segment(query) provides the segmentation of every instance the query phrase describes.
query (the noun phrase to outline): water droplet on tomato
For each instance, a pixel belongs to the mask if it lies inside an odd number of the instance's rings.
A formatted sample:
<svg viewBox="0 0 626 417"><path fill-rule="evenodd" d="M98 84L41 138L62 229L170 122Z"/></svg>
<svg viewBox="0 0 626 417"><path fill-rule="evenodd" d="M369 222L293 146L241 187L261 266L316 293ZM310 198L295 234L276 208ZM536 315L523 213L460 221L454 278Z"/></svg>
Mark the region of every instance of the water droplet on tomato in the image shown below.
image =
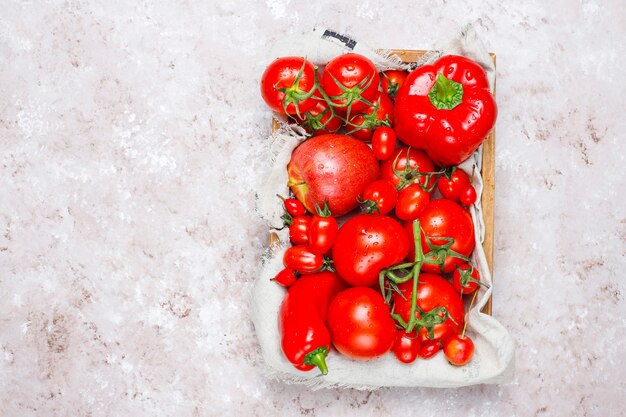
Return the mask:
<svg viewBox="0 0 626 417"><path fill-rule="evenodd" d="M319 164L318 167L318 169L323 170L324 168L324 164Z"/></svg>
<svg viewBox="0 0 626 417"><path fill-rule="evenodd" d="M355 69L356 68L352 65L347 65L346 68L348 71L354 71Z"/></svg>

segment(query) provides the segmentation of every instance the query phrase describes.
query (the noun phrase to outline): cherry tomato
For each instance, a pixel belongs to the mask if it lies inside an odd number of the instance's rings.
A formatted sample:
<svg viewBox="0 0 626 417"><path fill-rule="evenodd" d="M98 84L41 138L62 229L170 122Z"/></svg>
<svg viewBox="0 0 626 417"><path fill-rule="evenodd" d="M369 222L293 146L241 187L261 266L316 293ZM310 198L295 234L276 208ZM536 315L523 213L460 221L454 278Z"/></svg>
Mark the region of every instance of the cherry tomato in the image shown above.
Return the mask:
<svg viewBox="0 0 626 417"><path fill-rule="evenodd" d="M384 126L390 126L390 122L393 111L393 103L389 97L383 93L379 93L375 100L374 105L369 107L361 112L356 114L350 118L346 126L349 135L363 141L371 141L373 132L378 128Z"/></svg>
<svg viewBox="0 0 626 417"><path fill-rule="evenodd" d="M388 180L378 180L369 184L365 189L363 193L363 201L361 204L362 211L366 213L384 215L390 212L394 207L397 201L398 193L394 186Z"/></svg>
<svg viewBox="0 0 626 417"><path fill-rule="evenodd" d="M408 75L407 71L399 70L387 70L382 73L381 82L382 90L388 94L393 99L396 95L398 90L402 86Z"/></svg>
<svg viewBox="0 0 626 417"><path fill-rule="evenodd" d="M472 359L474 352L474 342L467 336L462 336L457 334L450 337L444 342L444 354L450 363L456 366L462 366L468 363Z"/></svg>
<svg viewBox="0 0 626 417"><path fill-rule="evenodd" d="M396 216L401 220L410 221L417 219L428 205L430 201L430 194L422 188L420 184L413 183L400 190L395 209Z"/></svg>
<svg viewBox="0 0 626 417"><path fill-rule="evenodd" d="M456 267L452 276L452 283L456 291L462 294L471 294L476 291L479 285L477 281L480 281L480 275L478 270L468 263L465 263Z"/></svg>
<svg viewBox="0 0 626 417"><path fill-rule="evenodd" d="M324 134L334 133L338 131L343 124L343 121L333 113L329 105L321 96L317 90L316 91L313 97L317 98L315 106L311 109L300 115L303 117L294 116L296 120L307 132L312 134L312 136L318 136Z"/></svg>
<svg viewBox="0 0 626 417"><path fill-rule="evenodd" d="M348 283L355 286L372 286L378 283L380 270L396 264L405 259L409 249L409 239L399 222L389 216L378 216L366 214L358 214L346 221L339 230L333 248L332 255L337 273Z"/></svg>
<svg viewBox="0 0 626 417"><path fill-rule="evenodd" d="M311 97L315 87L315 70L313 64L301 57L283 57L275 60L266 68L261 78L261 93L264 100L269 107L274 111L283 114L300 114L313 108L317 101Z"/></svg>
<svg viewBox="0 0 626 417"><path fill-rule="evenodd" d="M393 352L395 356L400 362L407 363L412 363L419 356L420 348L420 340L415 332L407 333L406 330L401 329L396 331L396 336L393 347Z"/></svg>
<svg viewBox="0 0 626 417"><path fill-rule="evenodd" d="M288 198L284 200L284 207L287 212L292 216L299 216L303 215L307 213L306 209L300 201L295 198Z"/></svg>
<svg viewBox="0 0 626 417"><path fill-rule="evenodd" d="M352 114L371 106L374 102L378 89L380 77L373 62L369 59L361 55L353 53L348 53L339 56L329 61L326 65L322 74L321 81L321 85L323 90L329 97L333 106L340 110Z"/></svg>
<svg viewBox="0 0 626 417"><path fill-rule="evenodd" d="M437 182L437 187L444 198L457 202L460 202L460 195L462 190L471 186L470 178L461 168L454 168L452 172L448 174L440 176Z"/></svg>
<svg viewBox="0 0 626 417"><path fill-rule="evenodd" d="M444 340L447 336L459 333L464 323L465 307L462 299L449 281L438 275L424 273L419 275L417 295L417 304L419 308L415 314L418 319L422 319L426 322L441 321L433 325L431 329L424 327L419 328L418 334L422 343L422 350L425 346L424 342L429 339L436 340ZM398 314L407 323L411 312L411 300L413 292L412 280L397 285L400 292L394 292L392 299L394 313ZM447 311L447 317L443 310ZM428 330L432 330L432 334Z"/></svg>
<svg viewBox="0 0 626 417"><path fill-rule="evenodd" d="M283 268L272 280L275 282L284 287L289 287L295 283L297 279L296 275L295 270L287 268Z"/></svg>
<svg viewBox="0 0 626 417"><path fill-rule="evenodd" d="M292 269L301 274L311 274L320 271L324 265L324 259L323 255L312 252L306 245L296 245L287 248L283 258L283 263L286 268Z"/></svg>
<svg viewBox="0 0 626 417"><path fill-rule="evenodd" d="M422 185L426 185L429 189L434 186L436 178L434 174L427 179L426 173L434 172L435 168L433 163L429 157L422 151L414 148L402 147L398 147L390 157L381 162L381 178L389 180L398 190L411 183L418 183Z"/></svg>
<svg viewBox="0 0 626 417"><path fill-rule="evenodd" d="M445 199L435 199L430 202L418 218L422 231L421 236L422 250L428 260L435 260L438 254L426 255L433 250L428 245L441 246L449 243L451 238L453 242L449 249L467 257L470 255L475 246L474 225L471 216L468 211L455 202ZM425 272L438 273L450 273L459 265L465 262L463 259L447 254L443 260L443 264L424 264L421 270ZM412 222L407 222L404 227L409 236L413 235ZM414 248L411 247L410 260L414 255ZM414 239L409 242L413 245Z"/></svg>
<svg viewBox="0 0 626 417"><path fill-rule="evenodd" d="M424 359L428 359L436 355L441 349L443 343L439 340L427 340L422 343L420 350L420 356Z"/></svg>
<svg viewBox="0 0 626 417"><path fill-rule="evenodd" d="M289 227L289 233L290 241L294 244L303 245L308 243L308 235L312 217L307 215L292 217L291 224Z"/></svg>
<svg viewBox="0 0 626 417"><path fill-rule="evenodd" d="M324 254L328 252L334 244L338 230L338 224L336 218L329 216L322 216L318 214L314 214L309 227L308 236L308 244L311 251L320 254Z"/></svg>
<svg viewBox="0 0 626 417"><path fill-rule="evenodd" d="M371 141L372 147L374 154L378 160L386 160L392 155L396 145L396 137L395 133L392 128L384 126L375 129L372 135Z"/></svg>
<svg viewBox="0 0 626 417"><path fill-rule="evenodd" d="M328 310L327 321L332 343L339 352L348 357L355 360L369 360L383 355L391 349L394 342L396 330L395 324L390 314L387 304L379 292L369 287L353 287L339 293L332 301Z"/></svg>
<svg viewBox="0 0 626 417"><path fill-rule="evenodd" d="M475 203L477 198L476 189L471 185L461 190L459 198L460 198L460 202L465 206L469 206Z"/></svg>

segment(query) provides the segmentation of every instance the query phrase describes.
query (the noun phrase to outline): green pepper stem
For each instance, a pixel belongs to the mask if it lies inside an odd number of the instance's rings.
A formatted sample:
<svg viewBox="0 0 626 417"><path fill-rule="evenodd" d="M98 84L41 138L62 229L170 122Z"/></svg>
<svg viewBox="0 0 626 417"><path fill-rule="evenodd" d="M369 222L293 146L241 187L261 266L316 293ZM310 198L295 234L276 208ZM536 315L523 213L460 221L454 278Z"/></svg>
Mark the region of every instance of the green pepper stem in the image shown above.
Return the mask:
<svg viewBox="0 0 626 417"><path fill-rule="evenodd" d="M323 375L328 375L328 370L327 365L325 361L328 351L327 349L316 349L316 350L308 354L306 358L305 363L309 365L313 365L318 367Z"/></svg>
<svg viewBox="0 0 626 417"><path fill-rule="evenodd" d="M431 103L439 110L452 110L462 102L463 96L463 86L459 83L447 78L442 74L438 72L435 83L428 94Z"/></svg>

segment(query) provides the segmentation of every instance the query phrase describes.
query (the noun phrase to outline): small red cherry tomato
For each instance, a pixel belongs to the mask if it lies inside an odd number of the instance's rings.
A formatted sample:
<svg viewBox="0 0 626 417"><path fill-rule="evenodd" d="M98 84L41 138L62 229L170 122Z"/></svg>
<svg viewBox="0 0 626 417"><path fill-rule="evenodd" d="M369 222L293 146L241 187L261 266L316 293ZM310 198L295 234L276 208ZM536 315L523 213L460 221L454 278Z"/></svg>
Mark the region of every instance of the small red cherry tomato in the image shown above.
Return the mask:
<svg viewBox="0 0 626 417"><path fill-rule="evenodd" d="M453 168L453 172L440 176L437 182L437 187L444 198L457 202L460 202L460 197L461 191L468 187L471 187L470 177L461 168Z"/></svg>
<svg viewBox="0 0 626 417"><path fill-rule="evenodd" d="M308 243L308 235L310 227L312 217L307 215L301 215L299 216L293 217L291 225L289 227L289 233L290 241L294 244L300 245Z"/></svg>
<svg viewBox="0 0 626 417"><path fill-rule="evenodd" d="M430 201L430 194L425 190L424 190L420 184L413 183L400 190L395 209L396 216L402 220L409 221L416 220L428 205Z"/></svg>
<svg viewBox="0 0 626 417"><path fill-rule="evenodd" d="M444 354L450 363L456 366L462 366L468 363L472 359L474 352L474 342L467 336L462 336L457 334L452 336L445 341L444 346Z"/></svg>
<svg viewBox="0 0 626 417"><path fill-rule="evenodd" d="M308 246L302 245L296 245L288 248L285 253L283 259L283 263L286 268L295 270L301 274L311 274L320 271L324 264L324 259L323 255L311 251Z"/></svg>
<svg viewBox="0 0 626 417"><path fill-rule="evenodd" d="M303 215L307 213L306 209L302 203L298 200L294 198L288 198L284 200L284 207L288 214L292 216L299 216Z"/></svg>
<svg viewBox="0 0 626 417"><path fill-rule="evenodd" d="M415 332L407 333L404 329L396 331L396 335L393 347L393 352L395 356L400 362L407 363L412 363L419 356L420 348L420 340Z"/></svg>
<svg viewBox="0 0 626 417"><path fill-rule="evenodd" d="M361 204L361 208L363 212L371 214L385 215L391 211L397 203L398 193L393 184L386 180L378 180L369 184L365 189L363 193L363 201Z"/></svg>
<svg viewBox="0 0 626 417"><path fill-rule="evenodd" d="M467 263L457 266L452 275L452 283L456 291L462 294L470 294L476 291L479 285L480 275L478 270L468 263Z"/></svg>
<svg viewBox="0 0 626 417"><path fill-rule="evenodd" d="M338 230L338 224L336 218L329 216L322 216L316 213L311 220L308 232L308 245L311 251L323 255L331 249L335 241Z"/></svg>
<svg viewBox="0 0 626 417"><path fill-rule="evenodd" d="M425 359L428 359L432 357L441 350L442 345L440 340L427 340L422 343L420 349L420 356Z"/></svg>
<svg viewBox="0 0 626 417"><path fill-rule="evenodd" d="M396 145L397 140L396 135L392 128L384 126L375 129L372 135L372 149L375 155L378 160L386 160L392 155Z"/></svg>
<svg viewBox="0 0 626 417"><path fill-rule="evenodd" d="M465 206L469 206L475 203L477 198L476 189L471 185L461 190L459 197L461 203Z"/></svg>
<svg viewBox="0 0 626 417"><path fill-rule="evenodd" d="M381 84L383 92L385 92L392 98L394 98L397 92L404 82L407 77L408 73L402 70L387 70L382 73L381 80Z"/></svg>
<svg viewBox="0 0 626 417"><path fill-rule="evenodd" d="M296 282L297 278L294 269L285 268L279 272L272 280L273 281L284 287L289 287Z"/></svg>

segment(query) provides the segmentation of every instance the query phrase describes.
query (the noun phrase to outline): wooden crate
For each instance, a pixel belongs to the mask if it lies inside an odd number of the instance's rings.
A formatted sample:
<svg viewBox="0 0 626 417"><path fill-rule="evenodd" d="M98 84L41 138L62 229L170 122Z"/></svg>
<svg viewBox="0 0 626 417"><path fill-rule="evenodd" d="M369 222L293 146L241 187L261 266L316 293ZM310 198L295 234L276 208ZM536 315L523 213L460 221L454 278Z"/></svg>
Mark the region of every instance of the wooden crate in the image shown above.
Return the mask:
<svg viewBox="0 0 626 417"><path fill-rule="evenodd" d="M494 227L494 203L495 181L495 128L489 135L483 144L483 156L481 173L483 181L483 191L481 200L483 217L485 226L485 234L483 246L490 271L493 273L493 249ZM424 50L391 50L397 55L406 63L414 62L428 52ZM481 311L487 314L492 315L492 297L490 297ZM278 239L277 234L272 232L270 235L270 244L274 244ZM496 65L496 58L495 54L491 53L494 65L494 69ZM278 124L274 122L272 128L274 130L278 129ZM495 82L494 84L494 96L495 94Z"/></svg>

